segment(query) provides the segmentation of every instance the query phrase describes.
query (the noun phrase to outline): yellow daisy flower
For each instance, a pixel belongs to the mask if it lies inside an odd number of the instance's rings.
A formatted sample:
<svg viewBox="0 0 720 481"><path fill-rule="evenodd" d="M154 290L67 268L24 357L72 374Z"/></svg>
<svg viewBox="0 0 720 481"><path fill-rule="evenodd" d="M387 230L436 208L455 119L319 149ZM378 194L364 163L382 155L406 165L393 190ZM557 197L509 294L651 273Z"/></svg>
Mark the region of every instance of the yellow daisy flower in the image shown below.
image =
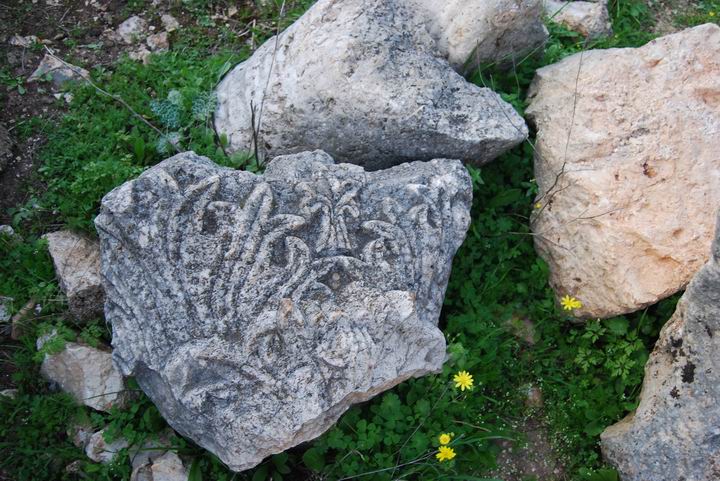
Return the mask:
<svg viewBox="0 0 720 481"><path fill-rule="evenodd" d="M443 434L439 435L439 441L441 445L446 445L450 443L451 441L451 435L447 433L441 433Z"/></svg>
<svg viewBox="0 0 720 481"><path fill-rule="evenodd" d="M453 448L446 446L440 446L437 454L436 452L436 457L440 462L452 460L456 455L456 454Z"/></svg>
<svg viewBox="0 0 720 481"><path fill-rule="evenodd" d="M561 299L560 303L563 309L569 311L576 309L582 308L582 302L577 299L568 295L566 295Z"/></svg>
<svg viewBox="0 0 720 481"><path fill-rule="evenodd" d="M455 383L455 387L459 388L463 391L467 389L471 389L473 386L473 377L466 371L460 371L452 378Z"/></svg>
<svg viewBox="0 0 720 481"><path fill-rule="evenodd" d="M542 207L542 206L541 202L536 202L534 206L536 210L537 209L541 209Z"/></svg>

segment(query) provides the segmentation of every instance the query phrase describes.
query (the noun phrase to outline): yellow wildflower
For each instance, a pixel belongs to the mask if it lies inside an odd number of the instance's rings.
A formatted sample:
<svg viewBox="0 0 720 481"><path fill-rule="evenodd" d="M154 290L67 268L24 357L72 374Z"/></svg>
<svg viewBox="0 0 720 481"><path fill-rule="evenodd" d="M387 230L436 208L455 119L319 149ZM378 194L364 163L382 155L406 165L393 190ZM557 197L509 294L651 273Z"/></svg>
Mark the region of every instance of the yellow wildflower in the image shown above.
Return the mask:
<svg viewBox="0 0 720 481"><path fill-rule="evenodd" d="M467 389L471 389L473 386L473 377L466 371L460 371L452 378L455 383L455 387L459 388L463 391Z"/></svg>
<svg viewBox="0 0 720 481"><path fill-rule="evenodd" d="M712 17L716 16L716 12L712 11L711 11L707 14L711 17Z"/></svg>
<svg viewBox="0 0 720 481"><path fill-rule="evenodd" d="M536 210L537 209L541 209L542 207L542 206L541 202L536 202L534 206Z"/></svg>
<svg viewBox="0 0 720 481"><path fill-rule="evenodd" d="M576 309L582 308L582 302L577 299L568 295L565 295L560 302L564 310L570 311Z"/></svg>
<svg viewBox="0 0 720 481"><path fill-rule="evenodd" d="M447 433L443 433L439 435L439 441L441 445L446 445L450 443L451 439L451 435Z"/></svg>
<svg viewBox="0 0 720 481"><path fill-rule="evenodd" d="M456 455L456 454L453 448L446 446L440 446L436 454L436 458L441 462L448 460L452 460Z"/></svg>

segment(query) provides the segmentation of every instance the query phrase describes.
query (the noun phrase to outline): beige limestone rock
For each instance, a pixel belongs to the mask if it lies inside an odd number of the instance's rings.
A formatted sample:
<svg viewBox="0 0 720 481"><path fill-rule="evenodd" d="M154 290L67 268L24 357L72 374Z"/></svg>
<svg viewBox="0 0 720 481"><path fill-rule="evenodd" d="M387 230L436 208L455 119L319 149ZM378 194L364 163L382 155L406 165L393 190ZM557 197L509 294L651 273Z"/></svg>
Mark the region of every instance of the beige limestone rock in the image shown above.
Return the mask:
<svg viewBox="0 0 720 481"><path fill-rule="evenodd" d="M713 233L714 211L720 203L720 158L718 147L720 135L720 26L706 24L658 39L640 48L586 51L539 70L529 93L531 103L526 113L537 128L535 174L539 189L538 207L531 221L538 253L550 264L550 282L558 296L571 295L583 302L583 307L573 312L576 316L604 318L641 309L683 289L706 260Z"/></svg>
<svg viewBox="0 0 720 481"><path fill-rule="evenodd" d="M70 231L57 231L45 235L61 289L65 292L71 313L80 321L102 316L105 298L100 276L100 252L98 243Z"/></svg>

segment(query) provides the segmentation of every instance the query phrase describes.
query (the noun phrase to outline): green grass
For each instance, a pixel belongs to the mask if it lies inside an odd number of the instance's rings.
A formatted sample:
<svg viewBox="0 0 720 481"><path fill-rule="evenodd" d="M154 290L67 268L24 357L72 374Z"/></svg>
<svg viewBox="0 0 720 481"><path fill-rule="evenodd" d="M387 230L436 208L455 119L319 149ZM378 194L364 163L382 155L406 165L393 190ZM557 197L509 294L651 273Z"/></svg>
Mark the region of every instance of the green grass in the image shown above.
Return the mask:
<svg viewBox="0 0 720 481"><path fill-rule="evenodd" d="M598 447L599 433L635 407L646 360L659 331L674 309L676 297L632 315L577 325L555 304L545 263L535 253L528 220L537 190L532 174L532 145L527 142L481 170L470 168L474 186L471 229L455 260L440 324L449 343L450 357L441 374L410 380L364 404L350 409L331 430L316 441L270 458L250 472L234 476L213 455L178 437L172 444L181 454L194 457L193 480L270 479L335 479L373 473L360 479L484 479L495 466L498 439L518 439L512 426L527 416L541 416L548 424L556 449L569 479L590 481L615 480L617 475L602 464ZM129 409L101 415L76 406L65 396L50 393L39 375L34 338L49 326L65 326L64 336L92 343L110 338L106 326L98 321L87 327L69 325L41 233L63 225L93 233L92 222L103 194L171 154L168 137L177 138L180 150L191 149L224 165L254 170L259 168L248 155L226 156L222 139L212 130L207 113L210 94L224 72L250 53L245 44L220 27L219 41L212 41L209 11L219 5L196 0L183 3L197 22L178 33L171 52L155 56L148 66L122 59L110 70L93 70L93 80L104 90L123 99L144 118L162 130L162 136L120 104L86 85L74 88L75 99L59 126L33 120L25 130L41 129L49 140L40 154L42 188L33 192L32 200L12 211L18 238L0 237L0 293L15 298L10 310L17 311L32 297L43 307L12 361L20 396L15 400L0 398L0 466L19 481L73 479L64 466L78 460L85 480L129 479L129 468L125 458L110 467L92 463L67 439L66 428L81 417L98 428L108 425L108 437L122 436L139 443L160 433L166 426L156 409L142 393ZM641 2L616 0L610 3L616 36L589 44L576 34L553 24L546 52L523 59L510 73L487 66L470 75L469 80L496 89L522 113L525 94L536 69L588 48L635 47L653 38L651 13ZM238 19L260 18L252 33L259 43L274 33L281 1L259 10L241 10ZM433 457L440 433L452 432L456 459L440 464ZM461 393L452 386L451 376L461 369L473 373L476 388ZM541 387L546 401L542 410L526 407L526 386ZM527 320L534 327L534 344L521 340L514 331ZM290 2L285 26L313 2ZM699 14L709 19L717 4L709 1ZM3 73L0 79L8 88L16 88L14 79ZM128 3L129 12L142 7L143 1ZM678 20L692 25L702 20L694 17Z"/></svg>

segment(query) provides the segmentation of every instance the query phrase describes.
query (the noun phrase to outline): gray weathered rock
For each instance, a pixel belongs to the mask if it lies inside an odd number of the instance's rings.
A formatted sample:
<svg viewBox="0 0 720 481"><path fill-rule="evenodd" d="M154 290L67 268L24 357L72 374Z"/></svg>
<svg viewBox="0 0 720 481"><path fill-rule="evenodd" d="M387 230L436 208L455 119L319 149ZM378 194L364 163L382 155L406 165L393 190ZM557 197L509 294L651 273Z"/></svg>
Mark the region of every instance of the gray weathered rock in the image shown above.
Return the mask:
<svg viewBox="0 0 720 481"><path fill-rule="evenodd" d="M613 31L606 1L578 1L544 0L544 7L546 15L552 20L565 26L571 30L576 31L589 38L597 38L612 35Z"/></svg>
<svg viewBox="0 0 720 481"><path fill-rule="evenodd" d="M454 254L467 233L471 195L471 179L459 161L443 160L410 163L374 173L350 164L335 165L327 153L316 151L273 159L263 176L222 168L190 152L174 156L106 195L95 223L101 238L103 273L107 294L106 315L113 327L114 356L125 373L133 375L174 429L215 453L235 471L250 468L268 456L320 435L353 403L362 402L408 378L439 370L445 357L445 340L436 326Z"/></svg>
<svg viewBox="0 0 720 481"><path fill-rule="evenodd" d="M99 244L82 236L69 231L57 231L44 235L48 242L48 248L54 264L60 287L66 295L71 313L79 320L85 320L103 316L104 293L100 276L100 257Z"/></svg>
<svg viewBox="0 0 720 481"><path fill-rule="evenodd" d="M54 86L58 88L70 81L77 81L90 78L90 75L88 71L80 67L66 63L47 53L43 58L38 66L28 79L28 81L36 81L42 78L46 75L50 75Z"/></svg>
<svg viewBox="0 0 720 481"><path fill-rule="evenodd" d="M437 43L440 54L446 58L456 71L462 73L470 70L484 63L493 62L512 65L526 55L541 48L548 36L542 17L542 0L405 0L410 4L416 4L419 9L429 33Z"/></svg>
<svg viewBox="0 0 720 481"><path fill-rule="evenodd" d="M645 377L639 406L635 413L607 429L600 437L604 457L619 470L623 481L666 481L670 480L713 481L720 479L720 216L710 260L694 277L680 301L674 314L661 331L660 338L645 368Z"/></svg>
<svg viewBox="0 0 720 481"><path fill-rule="evenodd" d="M580 300L584 306L573 313L584 318L610 317L642 309L683 289L706 260L713 235L712 211L720 204L720 159L717 142L720 127L720 26L707 24L657 39L639 48L589 50L538 70L529 92L528 118L537 126L535 167L540 207L532 217L535 246L550 268L550 282L560 298L568 294Z"/></svg>
<svg viewBox="0 0 720 481"><path fill-rule="evenodd" d="M62 390L69 393L79 402L97 410L108 411L114 406L121 406L127 401L128 395L126 391L123 376L116 367L110 353L88 346L67 341L63 350L59 353L46 355L41 367L41 374L49 380L58 384ZM37 345L41 346L39 338Z"/></svg>
<svg viewBox="0 0 720 481"><path fill-rule="evenodd" d="M269 40L248 59L229 73L218 87L218 106L215 117L216 130L227 134L231 150L252 150L256 143L260 153L269 157L321 148L340 162L356 163L373 171L406 161L451 158L482 164L521 142L528 133L522 118L493 91L468 83L440 56L437 45L424 26L425 18L405 0L320 0L304 15L280 35Z"/></svg>

